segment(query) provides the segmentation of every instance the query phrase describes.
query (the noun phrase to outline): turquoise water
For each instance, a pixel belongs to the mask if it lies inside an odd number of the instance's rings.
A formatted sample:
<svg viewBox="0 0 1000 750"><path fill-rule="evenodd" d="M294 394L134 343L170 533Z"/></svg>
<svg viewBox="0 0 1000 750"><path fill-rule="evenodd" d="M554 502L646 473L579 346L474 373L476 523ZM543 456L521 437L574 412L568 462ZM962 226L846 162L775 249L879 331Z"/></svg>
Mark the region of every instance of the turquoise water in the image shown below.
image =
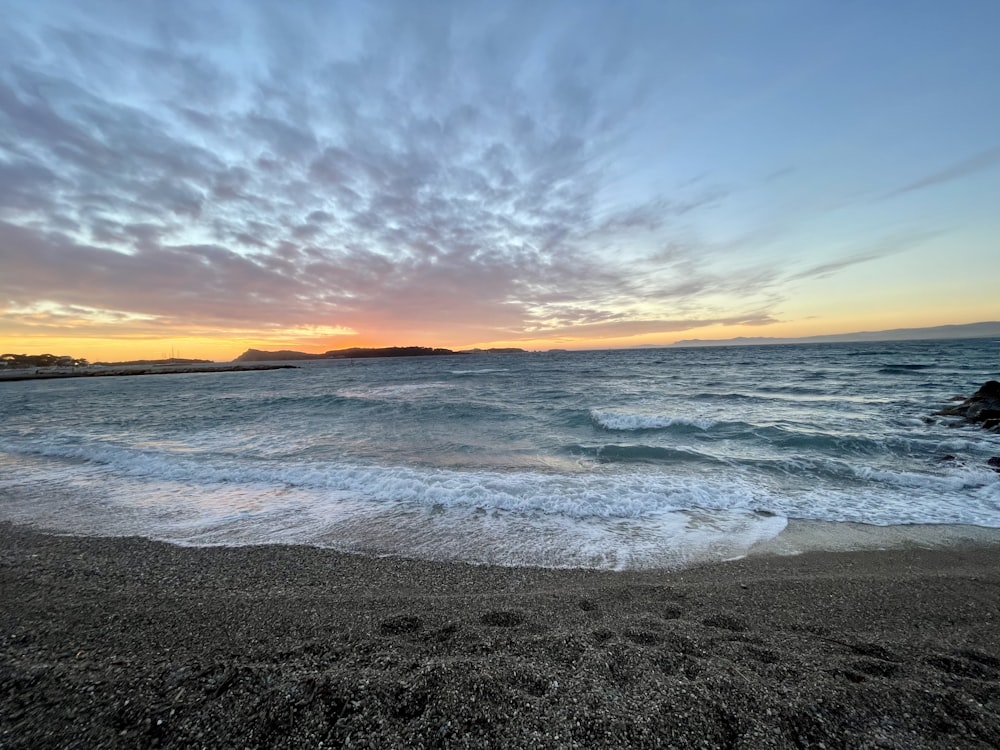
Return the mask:
<svg viewBox="0 0 1000 750"><path fill-rule="evenodd" d="M871 524L970 524L1000 528L1000 477L985 462L1000 451L1000 435L926 419L956 394L968 395L986 380L1000 378L1000 341L978 340L550 353L310 362L295 370L0 383L0 518L76 533L135 534L187 544L304 543L368 552L505 564L598 567L668 567L743 554L750 545L772 538L793 518Z"/></svg>

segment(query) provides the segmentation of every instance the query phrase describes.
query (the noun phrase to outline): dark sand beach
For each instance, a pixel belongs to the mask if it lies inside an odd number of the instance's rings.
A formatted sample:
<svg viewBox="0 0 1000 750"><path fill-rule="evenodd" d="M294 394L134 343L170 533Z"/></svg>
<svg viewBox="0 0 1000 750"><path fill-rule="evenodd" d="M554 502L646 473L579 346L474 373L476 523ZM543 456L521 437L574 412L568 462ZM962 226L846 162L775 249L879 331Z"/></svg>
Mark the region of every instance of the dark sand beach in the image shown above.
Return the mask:
<svg viewBox="0 0 1000 750"><path fill-rule="evenodd" d="M625 573L496 568L364 557L305 547L183 548L134 538L79 538L48 535L0 523L0 748L91 747L828 747L1000 747L1000 569L996 547L764 556L672 573Z"/></svg>

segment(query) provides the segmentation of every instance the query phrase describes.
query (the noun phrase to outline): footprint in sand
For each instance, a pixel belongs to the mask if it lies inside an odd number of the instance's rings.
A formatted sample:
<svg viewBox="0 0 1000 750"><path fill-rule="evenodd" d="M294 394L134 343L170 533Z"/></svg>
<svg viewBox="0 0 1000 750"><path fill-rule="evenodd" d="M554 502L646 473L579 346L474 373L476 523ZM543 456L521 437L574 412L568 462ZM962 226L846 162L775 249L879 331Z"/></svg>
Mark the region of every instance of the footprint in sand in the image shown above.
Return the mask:
<svg viewBox="0 0 1000 750"><path fill-rule="evenodd" d="M397 635L416 632L422 629L423 623L421 619L415 615L403 614L388 618L380 623L380 629L382 633L389 635Z"/></svg>
<svg viewBox="0 0 1000 750"><path fill-rule="evenodd" d="M481 623L485 625L497 627L515 627L520 625L525 622L526 618L525 614L518 610L494 610L486 613L480 618Z"/></svg>
<svg viewBox="0 0 1000 750"><path fill-rule="evenodd" d="M702 624L706 626L724 629L736 632L743 632L748 630L748 626L744 620L735 616L723 613L718 613L707 617L702 620Z"/></svg>

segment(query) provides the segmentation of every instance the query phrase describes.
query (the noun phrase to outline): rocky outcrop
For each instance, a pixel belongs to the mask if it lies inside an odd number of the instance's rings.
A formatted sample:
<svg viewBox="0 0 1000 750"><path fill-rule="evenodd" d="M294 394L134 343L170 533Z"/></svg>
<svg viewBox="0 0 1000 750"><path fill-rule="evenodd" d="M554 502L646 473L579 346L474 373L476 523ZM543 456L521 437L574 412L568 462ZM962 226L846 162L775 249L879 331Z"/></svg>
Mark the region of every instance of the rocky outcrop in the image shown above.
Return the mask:
<svg viewBox="0 0 1000 750"><path fill-rule="evenodd" d="M992 380L987 382L970 397L953 406L947 407L938 412L937 415L959 417L965 422L978 425L985 429L1000 433L1000 382Z"/></svg>

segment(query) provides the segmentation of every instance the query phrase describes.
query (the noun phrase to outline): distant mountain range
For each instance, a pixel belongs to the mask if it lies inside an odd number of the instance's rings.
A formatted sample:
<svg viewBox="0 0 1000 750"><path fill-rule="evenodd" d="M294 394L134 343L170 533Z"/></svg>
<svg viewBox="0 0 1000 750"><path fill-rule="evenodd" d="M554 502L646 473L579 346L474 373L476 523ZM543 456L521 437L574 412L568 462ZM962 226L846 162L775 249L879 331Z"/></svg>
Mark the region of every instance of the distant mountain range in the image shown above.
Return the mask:
<svg viewBox="0 0 1000 750"><path fill-rule="evenodd" d="M719 340L689 339L676 342L671 346L682 347L785 344L800 343L821 343L920 340L980 338L991 337L1000 337L1000 321L994 321L955 325L949 325L921 328L909 328L824 335L805 337L780 338L772 337L741 337Z"/></svg>

